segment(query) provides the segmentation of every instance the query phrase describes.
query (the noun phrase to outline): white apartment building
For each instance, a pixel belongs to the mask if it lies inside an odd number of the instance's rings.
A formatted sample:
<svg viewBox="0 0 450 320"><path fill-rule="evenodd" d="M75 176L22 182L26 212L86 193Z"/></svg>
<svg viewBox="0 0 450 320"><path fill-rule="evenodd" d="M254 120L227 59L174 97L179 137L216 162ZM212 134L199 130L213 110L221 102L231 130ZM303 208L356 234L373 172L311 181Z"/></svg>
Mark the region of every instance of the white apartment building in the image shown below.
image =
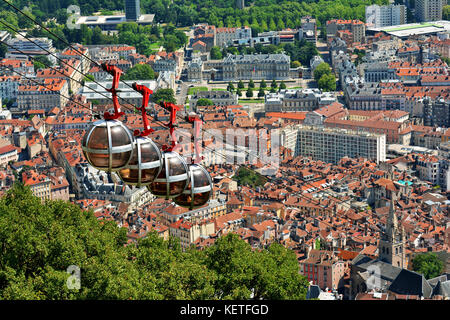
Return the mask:
<svg viewBox="0 0 450 320"><path fill-rule="evenodd" d="M23 111L30 110L39 110L43 109L47 112L56 107L61 108L65 106L68 101L69 93L68 94L69 87L67 81L62 79L44 79L41 85L20 85L18 89L17 100L18 108Z"/></svg>
<svg viewBox="0 0 450 320"><path fill-rule="evenodd" d="M82 81L84 77L81 68L81 60L73 59L65 59L61 67L53 68L41 69L37 71L36 76L37 80L42 79L64 79L68 81L69 89L72 93L77 93L81 86Z"/></svg>
<svg viewBox="0 0 450 320"><path fill-rule="evenodd" d="M447 0L415 0L415 14L417 22L437 21L442 20L442 16L443 6L447 4Z"/></svg>
<svg viewBox="0 0 450 320"><path fill-rule="evenodd" d="M208 204L202 207L191 210L184 210L180 207L172 205L168 207L162 211L162 216L167 223L170 224L174 223L182 219L185 221L189 221L194 223L201 221L215 218L223 215L227 213L226 203L215 199L211 199Z"/></svg>
<svg viewBox="0 0 450 320"><path fill-rule="evenodd" d="M91 61L87 58L91 55L90 54L88 47L77 44L72 45L73 48L69 47L62 51L59 55L61 59L77 59L81 61L81 73L85 73L89 72L90 68L90 65ZM119 56L117 56L117 59L119 59Z"/></svg>
<svg viewBox="0 0 450 320"><path fill-rule="evenodd" d="M22 173L22 178L24 185L29 186L34 196L40 198L43 202L46 200L51 200L51 181L46 175L40 174L35 171L28 171Z"/></svg>
<svg viewBox="0 0 450 320"><path fill-rule="evenodd" d="M397 5L392 4L384 6L374 5L365 7L365 12L366 22L370 27L379 28L383 27L403 24L407 23L407 14L405 5Z"/></svg>
<svg viewBox="0 0 450 320"><path fill-rule="evenodd" d="M8 47L8 53L6 54L6 58L21 58L25 57L25 61L28 59L27 55L34 56L41 55L45 55L53 64L56 63L55 50L52 40L47 38L26 38L18 36L20 37L13 38L7 41ZM53 54L49 54L50 51Z"/></svg>
<svg viewBox="0 0 450 320"><path fill-rule="evenodd" d="M300 155L306 157L310 157L313 159L335 164L345 157L356 158L361 157L375 161L378 163L386 160L386 135L375 134L364 132L359 132L342 129L315 127L298 125L297 134L297 143L294 152L295 156Z"/></svg>
<svg viewBox="0 0 450 320"><path fill-rule="evenodd" d="M211 235L215 233L215 223L211 220L204 220L199 222L193 223L189 221L185 221L182 219L178 221L171 224L169 230L170 236L180 239L180 244L182 249L188 248L192 244L200 237L206 237Z"/></svg>
<svg viewBox="0 0 450 320"><path fill-rule="evenodd" d="M14 59L5 59L7 58L0 60L0 71L2 75L11 75L29 77L33 77L35 76L34 67L32 61L28 60Z"/></svg>
<svg viewBox="0 0 450 320"><path fill-rule="evenodd" d="M20 81L21 76L0 76L0 99L15 99L17 96L18 89Z"/></svg>
<svg viewBox="0 0 450 320"><path fill-rule="evenodd" d="M287 126L282 129L281 128L280 141L280 145L288 149L292 150L293 154L294 154L296 149L297 143L298 130L298 126Z"/></svg>
<svg viewBox="0 0 450 320"><path fill-rule="evenodd" d="M18 161L18 159L17 148L12 145L5 145L7 146L0 147L0 167L6 166L10 161L14 161L12 162Z"/></svg>
<svg viewBox="0 0 450 320"><path fill-rule="evenodd" d="M80 94L85 97L89 102L96 101L100 104L109 104L112 98L112 94L104 89L108 88L112 85L110 81L102 81L100 82L86 82L85 86L80 89ZM141 105L142 101L142 95L138 92L132 89L132 84L136 81L132 80L130 81L123 81L119 84L118 88L119 92L118 94L120 103L124 103L124 99L129 104ZM155 92L157 89L157 80L146 80L144 81L139 81L139 84L144 85Z"/></svg>

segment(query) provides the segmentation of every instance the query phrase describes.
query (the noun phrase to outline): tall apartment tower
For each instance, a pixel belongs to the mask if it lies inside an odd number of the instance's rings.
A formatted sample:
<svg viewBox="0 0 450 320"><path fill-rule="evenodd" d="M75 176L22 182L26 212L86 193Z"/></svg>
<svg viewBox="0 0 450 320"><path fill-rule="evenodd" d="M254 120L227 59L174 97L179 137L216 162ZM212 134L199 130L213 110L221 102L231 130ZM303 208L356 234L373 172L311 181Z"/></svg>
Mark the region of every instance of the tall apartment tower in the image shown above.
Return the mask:
<svg viewBox="0 0 450 320"><path fill-rule="evenodd" d="M129 21L136 21L139 19L140 15L140 0L125 0L125 10L126 20Z"/></svg>
<svg viewBox="0 0 450 320"><path fill-rule="evenodd" d="M242 9L244 9L245 5L245 0L236 0L236 2L237 8Z"/></svg>
<svg viewBox="0 0 450 320"><path fill-rule="evenodd" d="M416 0L415 7L415 12L416 20L419 22L435 21L442 20L442 16L443 6L447 4L447 0Z"/></svg>
<svg viewBox="0 0 450 320"><path fill-rule="evenodd" d="M388 218L385 231L381 235L378 247L379 255L379 259L396 267L403 268L407 267L406 259L405 246L406 239L405 232L404 228L399 226L397 217L395 211L395 205L394 207L395 197L393 193L392 195Z"/></svg>
<svg viewBox="0 0 450 320"><path fill-rule="evenodd" d="M407 19L407 13L405 5L395 5L391 4L391 5L382 6L376 5L367 6L365 10L366 23L371 27L378 28L395 25L405 24Z"/></svg>

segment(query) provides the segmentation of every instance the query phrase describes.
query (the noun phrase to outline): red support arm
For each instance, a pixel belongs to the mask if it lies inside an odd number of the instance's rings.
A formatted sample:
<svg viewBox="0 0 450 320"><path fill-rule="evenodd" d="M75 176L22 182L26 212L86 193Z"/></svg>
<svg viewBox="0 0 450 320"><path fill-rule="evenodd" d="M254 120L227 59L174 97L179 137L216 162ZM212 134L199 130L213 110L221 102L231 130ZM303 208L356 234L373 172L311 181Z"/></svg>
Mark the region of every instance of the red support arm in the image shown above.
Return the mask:
<svg viewBox="0 0 450 320"><path fill-rule="evenodd" d="M176 113L181 110L180 107L172 103L168 102L164 102L161 104L161 108L162 107L170 112L170 116L169 123L165 126L169 127L171 139L171 146L165 145L162 147L163 151L170 152L175 150L177 142L176 136L174 134L176 123Z"/></svg>
<svg viewBox="0 0 450 320"><path fill-rule="evenodd" d="M187 121L194 124L194 140L195 158L196 159L192 158L192 164L197 164L201 162L204 158L204 157L200 155L200 148L198 144L200 139L200 133L203 121L201 119L197 114L191 114L187 117Z"/></svg>
<svg viewBox="0 0 450 320"><path fill-rule="evenodd" d="M154 131L150 126L146 111L146 107L148 106L150 95L153 94L153 91L147 87L143 85L138 85L137 83L133 83L132 87L136 91L142 94L143 96L142 102L142 106L139 108L135 108L141 111L141 113L143 121L144 129L142 132L138 130L134 130L134 135L144 137L142 136L147 136Z"/></svg>
<svg viewBox="0 0 450 320"><path fill-rule="evenodd" d="M102 67L104 71L108 72L109 74L113 76L113 80L112 87L109 89L105 89L112 94L113 103L114 109L114 114L107 112L104 113L104 118L107 120L112 120L117 119L125 114L122 112L120 106L118 102L118 98L117 93L121 91L117 90L119 85L119 82L122 72L123 74L122 70L115 66L109 65L105 63L102 63Z"/></svg>

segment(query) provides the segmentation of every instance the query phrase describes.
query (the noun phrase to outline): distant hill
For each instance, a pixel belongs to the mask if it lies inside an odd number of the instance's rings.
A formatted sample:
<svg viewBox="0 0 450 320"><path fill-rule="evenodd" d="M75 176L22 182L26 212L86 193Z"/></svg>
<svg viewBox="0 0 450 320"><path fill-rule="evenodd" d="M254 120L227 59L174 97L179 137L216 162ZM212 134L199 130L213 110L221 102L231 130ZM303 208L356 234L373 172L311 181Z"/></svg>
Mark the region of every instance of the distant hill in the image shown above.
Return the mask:
<svg viewBox="0 0 450 320"><path fill-rule="evenodd" d="M328 20L333 18L352 19L358 19L363 20L365 15L365 6L373 4L387 4L389 0L317 0L299 1L277 0L245 0L246 8L242 10L238 9L234 0L140 0L142 13L154 13L157 22L172 23L178 26L189 26L196 23L205 22L218 26L229 27L238 27L242 25L248 25L257 30L263 31L275 28L279 29L299 27L301 16L311 15L317 18L319 25L323 25ZM13 3L21 9L28 6L35 17L44 21L56 17L62 23L67 20L67 8L73 4L79 5L82 15L89 15L99 11L110 12L116 10L124 10L124 0L40 0L31 5L29 0L18 0ZM0 9L14 12L6 3L0 2Z"/></svg>

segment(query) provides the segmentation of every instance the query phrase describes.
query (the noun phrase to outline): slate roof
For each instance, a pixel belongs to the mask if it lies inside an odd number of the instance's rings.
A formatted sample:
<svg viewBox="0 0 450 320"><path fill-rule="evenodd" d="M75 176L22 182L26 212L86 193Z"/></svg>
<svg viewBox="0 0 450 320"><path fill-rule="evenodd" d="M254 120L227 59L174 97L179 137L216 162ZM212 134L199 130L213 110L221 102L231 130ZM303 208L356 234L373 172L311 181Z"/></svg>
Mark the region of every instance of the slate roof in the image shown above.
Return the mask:
<svg viewBox="0 0 450 320"><path fill-rule="evenodd" d="M264 63L290 63L290 57L285 54L255 54L253 55L249 54L247 55L229 55L223 60L224 64L245 63L257 63L255 62Z"/></svg>
<svg viewBox="0 0 450 320"><path fill-rule="evenodd" d="M413 271L402 269L400 273L390 285L389 290L393 292L398 294L413 295L417 295L421 297L428 298L432 297L433 290L432 286L427 282L423 275Z"/></svg>
<svg viewBox="0 0 450 320"><path fill-rule="evenodd" d="M367 256L363 255L359 255L354 259L352 260L352 264L365 271L369 270L372 271L377 270L374 268L379 268L377 272L384 281L391 282L395 280L402 270L403 269L393 266L390 264L377 259L373 259Z"/></svg>

